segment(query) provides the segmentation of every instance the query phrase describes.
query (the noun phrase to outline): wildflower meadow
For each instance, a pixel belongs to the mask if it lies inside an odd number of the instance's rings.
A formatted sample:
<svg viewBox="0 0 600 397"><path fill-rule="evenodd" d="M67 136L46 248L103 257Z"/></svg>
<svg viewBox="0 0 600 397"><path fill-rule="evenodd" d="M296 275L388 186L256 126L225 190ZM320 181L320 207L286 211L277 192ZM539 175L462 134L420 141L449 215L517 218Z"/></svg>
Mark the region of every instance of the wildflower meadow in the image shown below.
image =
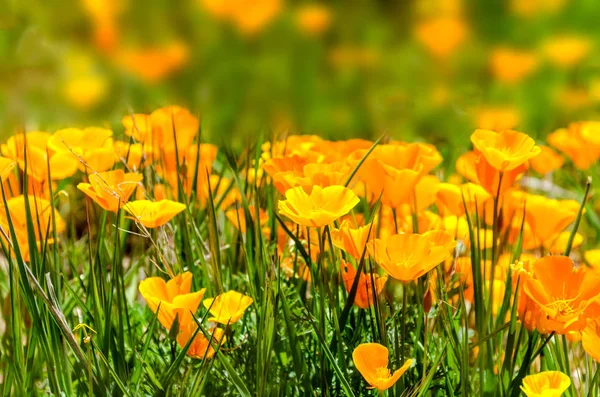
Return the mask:
<svg viewBox="0 0 600 397"><path fill-rule="evenodd" d="M0 396L191 396L600 397L600 120L600 96L598 6L590 0L514 1L481 3L456 0L422 0L411 2L295 2L280 0L207 0L138 4L117 0L81 0L57 14L44 4L28 0L6 4L11 16L0 17L0 54L7 58L0 75Z"/></svg>

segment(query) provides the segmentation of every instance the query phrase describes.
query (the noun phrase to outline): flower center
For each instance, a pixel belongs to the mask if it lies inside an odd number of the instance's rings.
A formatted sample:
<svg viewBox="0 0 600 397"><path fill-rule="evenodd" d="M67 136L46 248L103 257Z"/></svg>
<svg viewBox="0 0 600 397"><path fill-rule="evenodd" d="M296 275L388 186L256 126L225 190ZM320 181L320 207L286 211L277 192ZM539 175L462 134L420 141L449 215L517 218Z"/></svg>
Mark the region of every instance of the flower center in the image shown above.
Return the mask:
<svg viewBox="0 0 600 397"><path fill-rule="evenodd" d="M388 378L392 375L390 375L390 370L386 367L378 367L376 370L377 377L380 378Z"/></svg>

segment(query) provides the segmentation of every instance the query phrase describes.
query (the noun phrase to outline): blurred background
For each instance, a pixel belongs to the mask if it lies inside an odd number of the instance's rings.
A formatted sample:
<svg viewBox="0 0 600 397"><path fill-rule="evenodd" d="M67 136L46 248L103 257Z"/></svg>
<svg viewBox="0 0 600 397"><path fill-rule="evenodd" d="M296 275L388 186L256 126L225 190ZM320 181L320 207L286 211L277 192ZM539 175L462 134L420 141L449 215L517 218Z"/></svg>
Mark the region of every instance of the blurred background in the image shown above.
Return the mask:
<svg viewBox="0 0 600 397"><path fill-rule="evenodd" d="M469 145L468 138L474 128L515 128L539 138L571 121L596 118L600 102L600 55L600 7L597 0L440 0L390 1L182 0L3 0L0 4L0 136L5 137L17 131L45 130L50 132L69 126L107 126L122 135L121 117L134 112L148 113L161 106L179 104L201 117L203 137L214 143L233 142L241 145L262 134L277 132L317 134L332 139L356 137L377 138L384 132L400 140L422 139L440 145Z"/></svg>

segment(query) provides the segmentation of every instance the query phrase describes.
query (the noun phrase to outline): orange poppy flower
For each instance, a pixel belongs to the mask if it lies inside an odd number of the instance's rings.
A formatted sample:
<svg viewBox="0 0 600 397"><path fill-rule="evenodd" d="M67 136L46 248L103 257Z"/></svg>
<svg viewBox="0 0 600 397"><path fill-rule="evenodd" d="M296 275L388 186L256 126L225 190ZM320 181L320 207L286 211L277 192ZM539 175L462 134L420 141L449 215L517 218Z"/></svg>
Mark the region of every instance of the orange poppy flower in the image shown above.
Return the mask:
<svg viewBox="0 0 600 397"><path fill-rule="evenodd" d="M236 291L232 290L219 295L215 298L211 298L203 300L203 305L207 308L214 317L209 318L209 321L220 323L226 325L235 323L240 320L247 308L253 303L253 299Z"/></svg>
<svg viewBox="0 0 600 397"><path fill-rule="evenodd" d="M355 366L370 386L368 387L380 391L386 390L393 386L404 373L409 369L413 362L412 359L407 360L402 367L392 373L388 367L389 359L389 350L384 346L377 343L363 343L355 348L352 355Z"/></svg>
<svg viewBox="0 0 600 397"><path fill-rule="evenodd" d="M586 122L581 122L577 123L572 123L566 128L559 129L548 135L547 139L550 144L562 152L572 161L576 168L583 170L587 170L600 159L600 145L588 136L582 133L585 130Z"/></svg>
<svg viewBox="0 0 600 397"><path fill-rule="evenodd" d="M298 224L309 227L320 227L330 224L340 217L346 214L359 203L359 198L349 189L342 186L331 186L323 188L319 186L314 186L308 195L302 187L292 188L285 192L286 200L279 200L278 205L279 213L286 216Z"/></svg>
<svg viewBox="0 0 600 397"><path fill-rule="evenodd" d="M372 240L376 230L371 230L373 225L369 224L364 226L355 228L351 227L350 221L344 219L339 228L331 228L331 236L333 245L343 250L351 256L359 260L365 251L366 245L368 240Z"/></svg>
<svg viewBox="0 0 600 397"><path fill-rule="evenodd" d="M99 172L108 171L114 164L114 151L112 139L112 131L103 128L93 127L89 127L84 129L72 128L68 128L56 131L48 140L47 147L56 153L65 154L70 154L76 159L80 161L79 167L81 171L85 172L87 167L94 171Z"/></svg>
<svg viewBox="0 0 600 397"><path fill-rule="evenodd" d="M366 309L372 306L374 302L374 295L379 296L382 292L385 286L387 280L387 276L380 276L376 273L372 274L373 280L370 274L361 273L359 276L356 292L354 299L353 304L359 308ZM341 264L341 272L344 285L348 293L350 293L355 279L357 276L357 272L350 262L342 261Z"/></svg>
<svg viewBox="0 0 600 397"><path fill-rule="evenodd" d="M582 315L591 300L600 294L600 277L584 268L573 269L573 263L570 258L563 256L551 256L538 259L533 265L532 277L528 278L524 284L524 291L528 297L535 301L546 316L544 320L544 326L549 330L562 334L572 330L581 330L585 325Z"/></svg>
<svg viewBox="0 0 600 397"><path fill-rule="evenodd" d="M332 14L330 9L322 4L315 3L313 4L308 4L300 7L296 12L296 21L300 30L310 36L318 36L324 33L330 27L332 20Z"/></svg>
<svg viewBox="0 0 600 397"><path fill-rule="evenodd" d="M187 208L184 204L169 200L154 201L154 202L147 200L137 200L129 202L125 205L123 207L135 220L147 228L155 228L163 225L167 223L178 214Z"/></svg>
<svg viewBox="0 0 600 397"><path fill-rule="evenodd" d="M533 169L540 174L545 175L551 172L561 168L564 163L564 158L549 147L544 145L540 145L541 152L536 156L530 159L530 164Z"/></svg>
<svg viewBox="0 0 600 397"><path fill-rule="evenodd" d="M499 171L503 172L513 170L524 164L530 159L536 156L540 153L541 149L536 145L534 140L525 134L517 131L507 130L500 132L478 129L471 136L471 140L476 150L482 154L490 165Z"/></svg>
<svg viewBox="0 0 600 397"><path fill-rule="evenodd" d="M415 27L414 34L419 42L435 57L446 58L450 56L466 39L468 35L468 28L464 20L460 17L446 16L441 16L428 19L418 23Z"/></svg>
<svg viewBox="0 0 600 397"><path fill-rule="evenodd" d="M396 234L389 236L386 240L376 239L367 243L367 247L371 256L391 277L404 282L408 282L417 279L431 270L452 255L446 244L438 245L425 235L413 234Z"/></svg>
<svg viewBox="0 0 600 397"><path fill-rule="evenodd" d="M153 47L136 47L132 46L120 48L113 58L116 65L127 72L137 77L147 84L154 84L166 78L181 69L189 61L189 49L186 43L174 41L165 45Z"/></svg>
<svg viewBox="0 0 600 397"><path fill-rule="evenodd" d="M558 371L546 371L536 374L527 376L523 379L523 383L521 389L527 397L559 397L568 389L571 384L571 381L569 377L563 373Z"/></svg>
<svg viewBox="0 0 600 397"><path fill-rule="evenodd" d="M580 204L574 200L556 200L547 198L544 196L527 194L526 197L526 212L525 214L526 220L534 236L538 240L538 245L543 244L551 244L558 235L562 231L576 219Z"/></svg>
<svg viewBox="0 0 600 397"><path fill-rule="evenodd" d="M116 170L95 174L90 174L89 179L90 183L78 183L77 188L82 191L104 209L115 213L126 203L133 192L142 180L143 176L137 173L126 173L122 170Z"/></svg>
<svg viewBox="0 0 600 397"><path fill-rule="evenodd" d="M191 314L196 312L205 292L204 288L197 292L190 292L193 275L189 272L185 272L167 281L159 277L149 277L142 281L139 286L139 290L146 301L148 306L153 313L158 313L158 320L166 329L170 330L176 317L180 326L180 330L186 329L189 323L196 323Z"/></svg>
<svg viewBox="0 0 600 397"><path fill-rule="evenodd" d="M151 147L146 147L141 143L134 143L130 144L127 142L117 141L114 142L115 160L126 165L128 170L137 171L151 159Z"/></svg>
<svg viewBox="0 0 600 397"><path fill-rule="evenodd" d="M197 359L209 359L214 357L215 351L214 346L218 346L226 341L225 331L221 328L214 327L211 331L210 329L208 338L199 330L193 340L188 349L186 354L191 357ZM198 328L198 324L194 321L192 321L181 327L176 339L179 346L183 349L192 337Z"/></svg>
<svg viewBox="0 0 600 397"><path fill-rule="evenodd" d="M566 247L571 235L570 231L560 233L550 240L549 240L544 243L544 247L553 255L560 255L564 253L566 249ZM580 233L576 233L572 242L571 248L574 249L580 246L584 242L584 237Z"/></svg>
<svg viewBox="0 0 600 397"><path fill-rule="evenodd" d="M535 53L523 50L505 47L500 47L493 50L490 59L490 65L493 76L499 81L505 83L514 84L518 83L534 72L538 66L538 60Z"/></svg>
<svg viewBox="0 0 600 397"><path fill-rule="evenodd" d="M595 360L600 363L600 298L596 298L588 307L584 313L587 323L581 334L581 339L583 347L587 354L591 356Z"/></svg>

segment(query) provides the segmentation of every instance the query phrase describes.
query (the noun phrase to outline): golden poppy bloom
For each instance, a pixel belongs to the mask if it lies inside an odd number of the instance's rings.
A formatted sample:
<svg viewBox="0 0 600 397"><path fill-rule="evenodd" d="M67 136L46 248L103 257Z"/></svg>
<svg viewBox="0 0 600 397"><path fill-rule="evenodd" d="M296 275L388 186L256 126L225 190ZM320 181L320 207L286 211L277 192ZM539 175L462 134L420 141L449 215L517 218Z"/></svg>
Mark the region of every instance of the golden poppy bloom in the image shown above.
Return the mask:
<svg viewBox="0 0 600 397"><path fill-rule="evenodd" d="M538 66L538 61L536 55L532 52L516 49L504 47L500 47L493 50L490 59L490 65L492 73L497 80L501 82L512 84L518 83L534 72Z"/></svg>
<svg viewBox="0 0 600 397"><path fill-rule="evenodd" d="M190 322L196 324L191 314L196 312L205 292L204 288L197 292L190 292L193 275L189 272L185 272L167 281L159 277L153 277L147 278L140 283L139 290L146 301L148 306L153 313L158 313L158 320L166 329L170 330L176 317L180 325L180 329L184 330Z"/></svg>
<svg viewBox="0 0 600 397"><path fill-rule="evenodd" d="M571 384L571 381L569 377L563 373L558 371L546 371L536 374L527 376L523 379L523 383L521 389L527 397L559 397L568 389Z"/></svg>
<svg viewBox="0 0 600 397"><path fill-rule="evenodd" d="M545 175L553 171L560 169L564 163L564 158L549 147L544 145L540 145L540 153L536 156L530 159L530 164L533 170L543 175Z"/></svg>
<svg viewBox="0 0 600 397"><path fill-rule="evenodd" d="M79 167L81 171L85 172L87 167L94 171L99 172L108 171L114 164L114 151L112 139L112 131L107 129L95 127L89 127L84 129L72 128L68 128L56 131L48 140L47 147L58 154L69 155L69 154L80 161Z"/></svg>
<svg viewBox="0 0 600 397"><path fill-rule="evenodd" d="M114 144L115 158L116 162L120 162L126 165L127 169L134 171L140 170L143 165L147 164L151 153L151 147L146 147L141 143L131 143L120 141L116 141Z"/></svg>
<svg viewBox="0 0 600 397"><path fill-rule="evenodd" d="M551 244L558 235L562 231L576 219L580 204L574 200L558 200L550 199L540 195L526 194L526 207L525 218L532 231L533 235L538 241L538 246L541 244Z"/></svg>
<svg viewBox="0 0 600 397"><path fill-rule="evenodd" d="M65 179L71 176L77 171L78 165L78 161L69 153L54 152L47 150L47 143L51 135L50 133L39 131L32 131L25 134L12 135L2 147L2 153L6 156L18 163L21 170L25 172L25 152L27 152L27 174L39 182L47 181L49 175L48 166L50 167L50 177L54 180L60 180ZM24 149L27 144L27 150Z"/></svg>
<svg viewBox="0 0 600 397"><path fill-rule="evenodd" d="M317 36L322 34L331 26L332 16L330 9L322 4L315 3L313 4L308 4L300 7L296 12L296 21L298 26L301 31L311 36Z"/></svg>
<svg viewBox="0 0 600 397"><path fill-rule="evenodd" d="M66 225L64 221L57 210L53 209L51 201L37 197L20 195L7 200L7 206L0 210L0 225L4 230L9 231L9 226L8 217L10 216L16 235L17 241L12 241L13 246L18 244L22 256L25 261L29 261L30 257L27 222L26 203L30 208L35 237L38 248L45 243L51 244L55 243L53 235L55 229L57 233L61 233L66 229Z"/></svg>
<svg viewBox="0 0 600 397"><path fill-rule="evenodd" d="M132 216L132 218L147 228L154 228L162 226L167 223L178 214L186 209L185 204L165 199L160 201L138 200L129 202L122 207Z"/></svg>
<svg viewBox="0 0 600 397"><path fill-rule="evenodd" d="M235 323L240 320L247 308L253 303L253 299L236 291L232 290L219 295L215 298L204 299L203 303L204 307L209 310L214 317L209 318L209 321L226 325Z"/></svg>
<svg viewBox="0 0 600 397"><path fill-rule="evenodd" d="M481 214L485 204L492 196L481 186L471 183L463 184L459 186L447 183L442 183L438 185L437 197L438 207L441 213L447 216L451 215L462 216L465 212L465 207L468 212L471 213L478 209Z"/></svg>
<svg viewBox="0 0 600 397"><path fill-rule="evenodd" d="M570 258L563 256L551 256L538 259L533 265L532 277L528 278L524 284L524 292L537 304L545 315L544 322L544 327L559 334L574 330L581 330L585 325L585 319L582 314L592 300L600 294L600 277L585 268L573 269L573 263Z"/></svg>
<svg viewBox="0 0 600 397"><path fill-rule="evenodd" d="M152 121L150 115L138 113L130 115L128 115L122 118L122 123L125 128L125 134L134 138L138 142L146 142L150 144L152 143Z"/></svg>
<svg viewBox="0 0 600 397"><path fill-rule="evenodd" d="M320 227L330 224L340 217L346 214L357 205L360 200L353 191L342 186L331 186L323 188L314 185L309 195L306 193L302 186L290 189L285 193L287 200L279 200L278 205L279 213L286 216L295 222L303 226L312 227Z"/></svg>
<svg viewBox="0 0 600 397"><path fill-rule="evenodd" d="M390 236L384 240L380 239L376 239L367 243L368 252L373 258L391 277L404 282L412 281L422 276L451 256L449 248L445 241L440 245L436 245L436 242L424 235L414 234L396 234Z"/></svg>
<svg viewBox="0 0 600 397"><path fill-rule="evenodd" d="M137 77L146 83L150 84L154 84L164 79L182 69L189 60L189 50L188 45L182 42L174 41L164 46L148 47L129 47L119 49L114 55L113 59L116 65L127 72Z"/></svg>
<svg viewBox="0 0 600 397"><path fill-rule="evenodd" d="M581 339L583 347L587 354L600 363L600 299L596 298L588 307L584 313L587 323L581 334Z"/></svg>
<svg viewBox="0 0 600 397"><path fill-rule="evenodd" d="M122 170L115 170L96 174L90 174L89 179L90 183L78 183L77 188L82 191L104 209L116 213L129 199L131 195L143 178L142 174L134 173L126 173Z"/></svg>
<svg viewBox="0 0 600 397"><path fill-rule="evenodd" d="M494 107L487 107L481 108L475 111L475 123L477 128L481 129L499 131L516 128L521 122L522 117L520 112L517 108L509 106L498 106Z"/></svg>
<svg viewBox="0 0 600 397"><path fill-rule="evenodd" d="M252 0L198 0L201 6L216 18L232 22L242 34L249 36L257 34L269 24L280 12L283 5L281 0Z"/></svg>
<svg viewBox="0 0 600 397"><path fill-rule="evenodd" d="M589 133L584 134L586 122L580 122L576 123L571 123L568 127L559 129L550 134L547 139L550 144L562 152L572 161L576 168L583 170L587 170L600 159L600 145L590 138Z"/></svg>
<svg viewBox="0 0 600 397"><path fill-rule="evenodd" d="M214 357L215 351L214 346L218 346L224 343L226 340L225 331L221 328L215 327L211 330L209 330L209 338L205 337L201 330L198 330L186 353L189 356L196 359L209 359ZM183 349L192 337L198 328L198 324L194 321L192 321L181 327L176 339L179 346Z"/></svg>
<svg viewBox="0 0 600 397"><path fill-rule="evenodd" d="M341 224L339 228L331 228L331 236L333 245L343 250L351 256L359 260L365 251L367 242L367 241L373 239L375 232L372 228L372 224L368 224L364 226L352 228L349 220L344 220Z"/></svg>
<svg viewBox="0 0 600 397"><path fill-rule="evenodd" d="M380 276L373 272L372 279L370 274L359 273L358 277L358 282L353 304L358 307L364 309L371 307L374 303L375 296L379 297L383 290L388 276ZM342 261L341 264L341 271L343 282L347 292L351 292L354 281L357 276L357 272L350 262Z"/></svg>
<svg viewBox="0 0 600 397"><path fill-rule="evenodd" d="M476 150L482 154L490 165L499 171L503 172L513 170L522 165L540 153L541 149L536 145L534 140L527 135L518 131L506 130L500 132L478 129L471 136L471 140Z"/></svg>
<svg viewBox="0 0 600 397"><path fill-rule="evenodd" d="M543 44L542 50L551 63L560 68L569 68L577 65L589 54L592 49L592 43L589 38L572 35L566 35L550 38L547 42Z"/></svg>
<svg viewBox="0 0 600 397"><path fill-rule="evenodd" d="M413 362L412 359L407 360L402 367L398 369L392 374L388 367L389 359L389 350L384 346L377 343L363 343L355 348L352 355L355 366L370 386L368 387L380 391L386 390L393 386L404 373L409 369Z"/></svg>
<svg viewBox="0 0 600 397"><path fill-rule="evenodd" d="M414 29L414 34L416 38L425 48L431 54L436 57L442 58L446 58L453 54L456 50L466 39L468 35L468 28L464 20L460 17L448 16L440 16L427 19L417 24Z"/></svg>

